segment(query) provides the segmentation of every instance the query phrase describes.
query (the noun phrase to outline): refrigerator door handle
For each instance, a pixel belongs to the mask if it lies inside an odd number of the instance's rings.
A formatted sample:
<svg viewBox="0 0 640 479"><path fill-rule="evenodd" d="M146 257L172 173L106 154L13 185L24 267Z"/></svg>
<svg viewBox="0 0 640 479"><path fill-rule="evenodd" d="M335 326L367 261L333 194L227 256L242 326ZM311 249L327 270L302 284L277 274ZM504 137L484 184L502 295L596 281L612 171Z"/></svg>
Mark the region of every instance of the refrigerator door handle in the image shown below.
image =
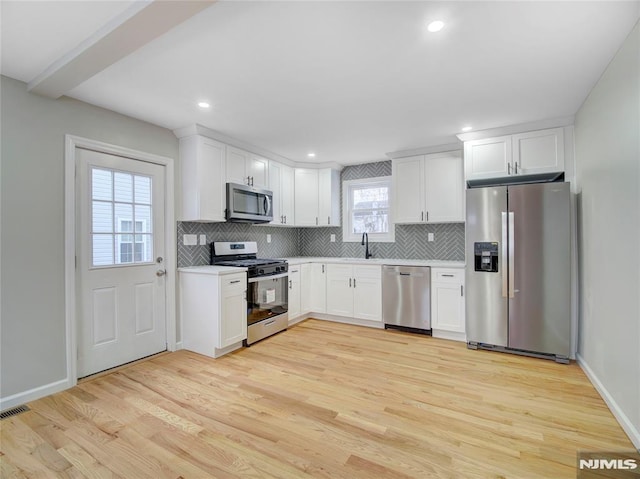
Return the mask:
<svg viewBox="0 0 640 479"><path fill-rule="evenodd" d="M501 259L502 267L501 265L502 275L502 297L507 297L508 291L508 277L506 265L508 264L508 235L507 216L507 212L502 212L501 215L502 223L502 227L501 231L502 235L502 250Z"/></svg>
<svg viewBox="0 0 640 479"><path fill-rule="evenodd" d="M508 218L509 232L508 230L509 241L508 245L509 245L508 259L509 265L509 298L514 298L515 288L515 240L514 229L515 231L514 222L514 212L508 212Z"/></svg>

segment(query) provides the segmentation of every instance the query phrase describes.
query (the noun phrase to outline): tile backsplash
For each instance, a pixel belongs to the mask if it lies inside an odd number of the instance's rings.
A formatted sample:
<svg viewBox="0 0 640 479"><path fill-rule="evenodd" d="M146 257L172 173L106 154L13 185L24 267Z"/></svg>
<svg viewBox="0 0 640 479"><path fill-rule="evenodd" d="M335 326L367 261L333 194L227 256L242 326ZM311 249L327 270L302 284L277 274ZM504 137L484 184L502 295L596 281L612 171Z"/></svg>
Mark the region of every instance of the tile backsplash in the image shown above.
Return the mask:
<svg viewBox="0 0 640 479"><path fill-rule="evenodd" d="M234 223L212 223L178 222L177 229L178 240L177 249L178 267L210 264L210 245L211 241L257 241L259 257L285 257L306 256L329 257L357 257L364 256L364 247L357 243L342 241L342 227L302 228L290 228ZM464 260L465 252L465 223L447 223L441 224L396 225L395 243L370 243L370 249L374 256L380 258L448 260ZM391 160L375 163L347 166L341 172L341 181L391 175ZM183 244L183 234L206 235L207 245L187 246ZM434 233L434 242L428 242L428 233ZM335 234L336 242L330 242L330 234ZM267 234L271 235L271 243L267 243Z"/></svg>
<svg viewBox="0 0 640 479"><path fill-rule="evenodd" d="M298 233L298 228L291 228L264 226L238 223L212 223L178 222L177 234L178 238L177 253L178 267L202 265L210 264L210 243L214 241L257 241L259 256L264 257L291 257L300 255ZM183 234L206 235L207 245L187 246L183 244ZM271 243L267 243L267 234L271 234Z"/></svg>

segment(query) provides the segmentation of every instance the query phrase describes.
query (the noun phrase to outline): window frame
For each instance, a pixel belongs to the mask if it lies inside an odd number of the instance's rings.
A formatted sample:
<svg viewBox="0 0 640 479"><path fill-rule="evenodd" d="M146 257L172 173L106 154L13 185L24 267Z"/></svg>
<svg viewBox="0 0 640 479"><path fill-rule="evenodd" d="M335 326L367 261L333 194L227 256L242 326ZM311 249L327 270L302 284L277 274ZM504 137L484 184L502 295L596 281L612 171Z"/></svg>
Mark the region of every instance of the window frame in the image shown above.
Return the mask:
<svg viewBox="0 0 640 479"><path fill-rule="evenodd" d="M388 214L389 231L386 233L368 233L368 239L370 243L379 242L395 242L395 224L393 220L392 187L392 176L385 176L383 177L375 177L350 180L343 181L342 187L343 231L343 242L361 242L362 237L362 233L352 233L352 218L353 205L352 190L356 188L360 189L367 186L383 185L388 188L389 201Z"/></svg>

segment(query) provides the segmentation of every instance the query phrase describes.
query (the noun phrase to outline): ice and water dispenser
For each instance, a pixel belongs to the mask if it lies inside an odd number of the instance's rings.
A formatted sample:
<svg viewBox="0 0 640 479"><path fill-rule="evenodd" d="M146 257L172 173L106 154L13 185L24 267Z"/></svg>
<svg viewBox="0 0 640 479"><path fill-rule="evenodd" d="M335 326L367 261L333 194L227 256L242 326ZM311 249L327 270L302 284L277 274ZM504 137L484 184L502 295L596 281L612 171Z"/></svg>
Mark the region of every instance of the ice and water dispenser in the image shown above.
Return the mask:
<svg viewBox="0 0 640 479"><path fill-rule="evenodd" d="M475 272L498 272L498 242L474 242L474 252Z"/></svg>

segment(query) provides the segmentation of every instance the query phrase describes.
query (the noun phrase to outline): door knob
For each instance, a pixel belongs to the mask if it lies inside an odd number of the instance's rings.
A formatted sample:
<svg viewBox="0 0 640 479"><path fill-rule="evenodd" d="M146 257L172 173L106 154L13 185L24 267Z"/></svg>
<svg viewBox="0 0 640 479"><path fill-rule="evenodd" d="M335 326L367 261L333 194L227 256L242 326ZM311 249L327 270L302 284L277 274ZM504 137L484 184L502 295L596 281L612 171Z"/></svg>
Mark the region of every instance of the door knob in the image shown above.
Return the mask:
<svg viewBox="0 0 640 479"><path fill-rule="evenodd" d="M157 269L156 274L158 277L162 277L162 276L166 275L166 270L158 270Z"/></svg>

